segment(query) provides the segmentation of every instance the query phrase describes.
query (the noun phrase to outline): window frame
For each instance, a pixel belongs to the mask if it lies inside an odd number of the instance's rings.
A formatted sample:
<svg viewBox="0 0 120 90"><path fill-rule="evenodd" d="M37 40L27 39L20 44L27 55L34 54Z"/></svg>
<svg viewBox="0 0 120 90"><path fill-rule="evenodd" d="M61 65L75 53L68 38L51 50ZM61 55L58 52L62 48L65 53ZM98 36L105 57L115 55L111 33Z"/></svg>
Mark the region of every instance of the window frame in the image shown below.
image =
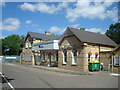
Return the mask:
<svg viewBox="0 0 120 90"><path fill-rule="evenodd" d="M113 64L114 66L118 66L119 68L120 64L120 56L114 56L114 60ZM116 58L118 58L118 65L114 64L116 63Z"/></svg>
<svg viewBox="0 0 120 90"><path fill-rule="evenodd" d="M96 54L95 55L95 61L98 61L99 63L99 54ZM97 55L97 58L96 56Z"/></svg>
<svg viewBox="0 0 120 90"><path fill-rule="evenodd" d="M72 53L71 51L72 59L72 65L77 65L77 60L78 52L77 51L73 51ZM75 58L75 52L76 54L76 61Z"/></svg>
<svg viewBox="0 0 120 90"><path fill-rule="evenodd" d="M67 64L67 58L68 52L67 51L63 51L62 53L63 59L63 63L64 65ZM66 63L65 60L65 52L66 54Z"/></svg>
<svg viewBox="0 0 120 90"><path fill-rule="evenodd" d="M91 62L91 56L93 55L88 53L87 56L88 54L88 62ZM90 58L89 56L90 54ZM89 59L90 59L90 60L89 61Z"/></svg>

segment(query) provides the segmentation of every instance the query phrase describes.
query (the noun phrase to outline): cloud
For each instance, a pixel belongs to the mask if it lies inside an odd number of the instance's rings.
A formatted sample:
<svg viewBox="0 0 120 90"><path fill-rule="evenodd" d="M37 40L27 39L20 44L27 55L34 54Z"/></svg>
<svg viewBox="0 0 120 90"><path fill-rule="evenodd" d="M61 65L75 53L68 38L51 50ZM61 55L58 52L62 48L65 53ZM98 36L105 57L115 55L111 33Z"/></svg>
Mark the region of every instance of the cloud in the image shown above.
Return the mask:
<svg viewBox="0 0 120 90"><path fill-rule="evenodd" d="M81 25L78 24L73 24L75 25L71 25L70 27L77 28Z"/></svg>
<svg viewBox="0 0 120 90"><path fill-rule="evenodd" d="M5 2L0 2L0 7L4 6L3 7L5 6Z"/></svg>
<svg viewBox="0 0 120 90"><path fill-rule="evenodd" d="M48 31L52 32L50 33L55 33L59 32L61 35L65 30L64 26L63 28L56 27L58 26L52 26Z"/></svg>
<svg viewBox="0 0 120 90"><path fill-rule="evenodd" d="M19 7L24 10L34 11L35 9L33 5L28 3L25 3L19 6Z"/></svg>
<svg viewBox="0 0 120 90"><path fill-rule="evenodd" d="M90 3L90 0L80 0L82 1L77 1L79 2L75 3L73 8L67 8L66 11L66 17L70 22L74 22L75 21L79 18L83 17L84 18L93 19L97 18L103 20L106 18L110 18L114 21L115 21L114 18L118 16L117 15L116 10L118 9L115 8L111 10L108 10L108 6L109 7L114 3L112 2L103 1L101 2L93 2L91 1ZM112 17L111 17L107 14L112 14ZM115 13L111 13L114 11L115 11Z"/></svg>
<svg viewBox="0 0 120 90"><path fill-rule="evenodd" d="M118 11L117 7L115 7L111 10L107 10L106 15L107 17L111 18L114 22L118 22Z"/></svg>
<svg viewBox="0 0 120 90"><path fill-rule="evenodd" d="M38 29L38 31L44 31L42 29Z"/></svg>
<svg viewBox="0 0 120 90"><path fill-rule="evenodd" d="M4 39L5 37L4 36L0 36L0 39Z"/></svg>
<svg viewBox="0 0 120 90"><path fill-rule="evenodd" d="M27 24L31 24L32 22L32 20L28 20L24 22Z"/></svg>
<svg viewBox="0 0 120 90"><path fill-rule="evenodd" d="M8 18L6 19L2 22L0 22L0 30L13 31L17 30L20 26L20 21L16 18Z"/></svg>
<svg viewBox="0 0 120 90"><path fill-rule="evenodd" d="M54 5L54 4L49 5L46 3L37 3L35 4L25 3L19 6L22 10L26 10L34 12L38 11L39 12L43 13L52 14L57 12L65 8L67 8L68 4L69 3L65 2L63 3L59 3L58 5Z"/></svg>
<svg viewBox="0 0 120 90"><path fill-rule="evenodd" d="M58 33L59 31L60 34L64 33L64 32L66 29L66 27L61 27L61 28L56 26L52 26L48 31L50 31L52 33ZM77 28L81 25L77 24L73 24L75 25L70 25L69 27Z"/></svg>
<svg viewBox="0 0 120 90"><path fill-rule="evenodd" d="M85 31L96 32L97 33L101 33L102 31L102 29L98 28L88 28L86 29L85 30Z"/></svg>
<svg viewBox="0 0 120 90"><path fill-rule="evenodd" d="M73 22L80 18L94 19L98 19L103 20L107 18L108 18L115 22L117 21L118 14L116 13L118 13L117 10L118 12L117 6L112 8L111 10L111 6L113 5L113 2L117 2L119 0L99 0L101 1L93 0L82 0L78 1L76 3L72 3L71 6L72 7L67 7L70 6L70 3L66 2L62 2L57 4L40 3L33 3L35 4L27 3L22 4L18 7L21 8L23 10L34 12L39 12L49 14L62 13L60 12L66 11L66 18L70 21L68 22ZM115 13L112 13L113 12Z"/></svg>

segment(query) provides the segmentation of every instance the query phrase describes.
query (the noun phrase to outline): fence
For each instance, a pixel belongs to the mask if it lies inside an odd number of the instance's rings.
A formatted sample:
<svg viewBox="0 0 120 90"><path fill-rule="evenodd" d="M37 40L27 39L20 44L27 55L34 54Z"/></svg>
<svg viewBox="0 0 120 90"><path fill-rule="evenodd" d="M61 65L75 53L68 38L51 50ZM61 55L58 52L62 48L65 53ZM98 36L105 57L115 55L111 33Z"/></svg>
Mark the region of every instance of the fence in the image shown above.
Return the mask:
<svg viewBox="0 0 120 90"><path fill-rule="evenodd" d="M5 62L20 62L20 56L16 56L10 55L12 56L0 56L0 61Z"/></svg>

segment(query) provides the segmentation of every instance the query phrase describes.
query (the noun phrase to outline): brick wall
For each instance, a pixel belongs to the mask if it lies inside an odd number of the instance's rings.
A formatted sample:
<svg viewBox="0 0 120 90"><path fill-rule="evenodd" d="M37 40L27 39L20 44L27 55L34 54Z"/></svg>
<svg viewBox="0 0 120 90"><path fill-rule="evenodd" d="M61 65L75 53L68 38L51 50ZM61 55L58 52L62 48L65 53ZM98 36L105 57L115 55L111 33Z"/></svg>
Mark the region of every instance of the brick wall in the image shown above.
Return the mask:
<svg viewBox="0 0 120 90"><path fill-rule="evenodd" d="M62 52L64 51L59 51L58 65L59 68L71 70L80 71L84 71L84 57L82 56L84 56L82 52L81 51L82 54L79 53L77 57L77 64L76 65L72 65L72 55L71 54L72 50L67 50L68 54L67 55L67 64L63 64L63 57Z"/></svg>
<svg viewBox="0 0 120 90"><path fill-rule="evenodd" d="M113 63L111 61L111 59L110 54L111 56L110 52L100 52L100 63L103 63L104 67L105 70L109 70L109 64Z"/></svg>
<svg viewBox="0 0 120 90"><path fill-rule="evenodd" d="M88 67L88 54L90 51L93 55L93 56L92 60L95 61L95 54L98 53L99 55L99 46L89 45L86 43L85 47L84 44L85 43L80 42L76 37L72 36L73 37L65 38L63 42L61 43L60 48L62 48L63 50L59 51L59 52L58 67L60 68L72 70L83 71L87 72L88 70L89 72ZM77 60L77 65L75 66L72 65L72 53L71 55L72 50L73 50L76 49L78 53ZM67 64L65 65L63 65L63 57L62 53L64 49L68 50L66 51L68 52L67 59ZM68 49L66 48L70 48L70 50Z"/></svg>

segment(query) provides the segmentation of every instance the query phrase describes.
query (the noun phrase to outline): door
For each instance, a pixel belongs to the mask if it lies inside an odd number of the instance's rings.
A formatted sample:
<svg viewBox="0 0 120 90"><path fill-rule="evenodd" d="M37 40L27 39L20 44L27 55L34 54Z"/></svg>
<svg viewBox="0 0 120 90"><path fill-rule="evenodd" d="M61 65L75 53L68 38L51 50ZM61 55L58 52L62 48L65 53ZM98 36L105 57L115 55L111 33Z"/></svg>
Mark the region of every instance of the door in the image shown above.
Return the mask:
<svg viewBox="0 0 120 90"><path fill-rule="evenodd" d="M36 65L39 61L40 63L40 55L37 53L36 52L34 56L35 62Z"/></svg>

